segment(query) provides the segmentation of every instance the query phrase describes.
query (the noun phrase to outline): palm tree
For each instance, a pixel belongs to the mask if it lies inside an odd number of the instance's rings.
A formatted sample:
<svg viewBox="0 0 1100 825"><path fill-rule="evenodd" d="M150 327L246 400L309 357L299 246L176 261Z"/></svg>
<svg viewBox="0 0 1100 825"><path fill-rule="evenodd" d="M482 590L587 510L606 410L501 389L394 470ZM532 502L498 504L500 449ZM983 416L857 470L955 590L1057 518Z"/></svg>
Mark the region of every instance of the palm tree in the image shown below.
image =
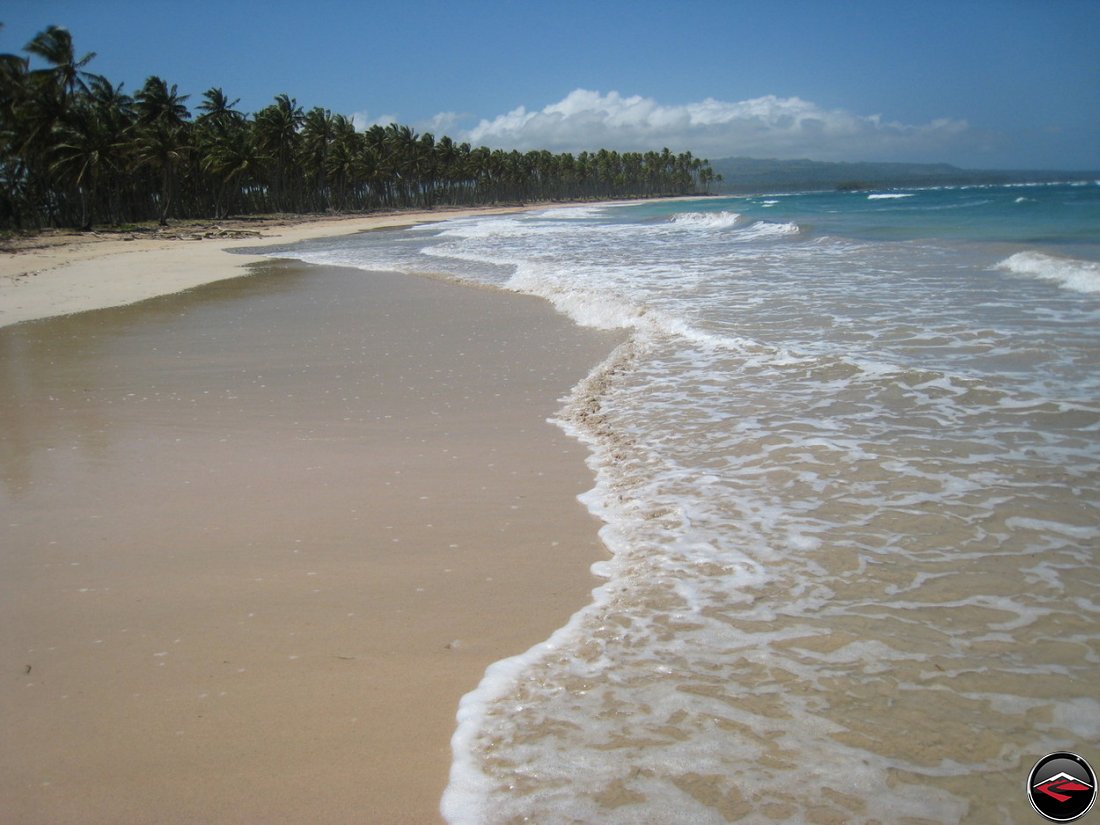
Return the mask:
<svg viewBox="0 0 1100 825"><path fill-rule="evenodd" d="M328 171L329 157L334 137L334 123L330 112L316 106L305 115L301 136L300 162L304 176L310 183L309 195L314 209L324 211L330 204L330 194L328 190Z"/></svg>
<svg viewBox="0 0 1100 825"><path fill-rule="evenodd" d="M254 124L257 148L270 163L270 176L276 208L281 211L293 211L295 204L292 189L300 137L299 130L303 122L303 111L294 99L285 94L276 96L275 103L257 113Z"/></svg>
<svg viewBox="0 0 1100 825"><path fill-rule="evenodd" d="M14 54L0 54L0 113L5 114L3 123L6 128L12 128L16 115L16 107L25 101L29 93L29 60Z"/></svg>
<svg viewBox="0 0 1100 825"><path fill-rule="evenodd" d="M30 70L30 59L4 54L0 68L3 88L0 95L5 111L3 130L4 152L3 186L7 208L22 212L17 203L39 213L44 209L50 222L56 221L63 205L50 168L55 128L62 122L74 92L86 89L84 78L90 76L82 69L96 56L93 52L76 59L71 34L65 28L50 26L24 46L25 52L50 64L47 68Z"/></svg>
<svg viewBox="0 0 1100 825"><path fill-rule="evenodd" d="M13 54L1 54L0 59L0 224L21 227L28 202L26 195L29 173L25 148L27 144L27 120L24 116L25 107L31 95L29 76L29 60Z"/></svg>
<svg viewBox="0 0 1100 825"><path fill-rule="evenodd" d="M134 96L140 125L149 125L153 123L161 123L172 128L182 128L184 124L191 116L184 102L190 95L179 95L175 83L169 88L165 81L156 75L148 77L142 89Z"/></svg>
<svg viewBox="0 0 1100 825"><path fill-rule="evenodd" d="M435 149L436 145L434 136L430 133L423 133L417 141L412 153L412 172L420 205L426 208L432 208L434 201L435 189L437 185L438 166Z"/></svg>
<svg viewBox="0 0 1100 825"><path fill-rule="evenodd" d="M180 131L158 122L141 130L136 145L138 166L152 168L160 171L160 192L158 202L158 221L160 226L167 226L172 203L176 168L186 157L190 147L183 143Z"/></svg>
<svg viewBox="0 0 1100 825"><path fill-rule="evenodd" d="M231 100L219 86L204 91L203 100L197 107L201 113L196 121L195 142L199 157L197 162L198 174L209 177L201 189L209 197L209 190L213 188L213 213L216 218L225 218L229 213L231 204L237 200L230 192L236 186L238 196L240 183L257 167L257 155L247 119L236 107L240 99Z"/></svg>
<svg viewBox="0 0 1100 825"><path fill-rule="evenodd" d="M133 98L123 92L123 84L113 85L106 78L97 75L92 77L87 96L104 131L114 139L106 145L106 153L102 161L102 168L107 173L105 205L108 219L117 224L120 218L120 204L123 187L128 183L127 176L129 168L133 166L133 148L131 140L136 117Z"/></svg>
<svg viewBox="0 0 1100 825"><path fill-rule="evenodd" d="M200 161L201 170L215 177L218 186L215 201L215 217L224 218L229 214L230 207L234 199L229 193L234 190L239 197L241 184L258 172L258 156L251 131L243 126L239 128L227 129L206 146Z"/></svg>
<svg viewBox="0 0 1100 825"><path fill-rule="evenodd" d="M231 101L220 87L213 87L203 93L203 102L199 104L197 108L202 114L198 117L197 122L210 126L217 130L225 130L242 123L245 119L244 115L234 107L239 103L239 98Z"/></svg>
<svg viewBox="0 0 1100 825"><path fill-rule="evenodd" d="M386 127L384 144L388 157L389 167L396 183L402 206L408 207L411 202L416 163L415 159L418 152L418 138L414 130L409 126L392 123Z"/></svg>
<svg viewBox="0 0 1100 825"><path fill-rule="evenodd" d="M81 229L91 230L100 173L110 154L115 139L113 134L109 133L90 105L85 104L76 107L71 111L64 124L57 129L57 142L52 148L50 170L58 174L61 180L69 181L78 188L81 208Z"/></svg>
<svg viewBox="0 0 1100 825"><path fill-rule="evenodd" d="M115 87L102 76L93 76L85 92L75 98L64 119L54 130L55 144L52 148L50 169L75 186L79 192L82 228L90 230L99 199L102 176L108 175L108 190L112 189L126 163L126 134L132 124L131 99L122 92L122 86ZM107 203L110 213L112 198L109 193Z"/></svg>
<svg viewBox="0 0 1100 825"><path fill-rule="evenodd" d="M460 160L460 151L449 136L442 136L435 145L435 166L439 177L443 181L445 196L448 201L453 204L457 185L461 177Z"/></svg>
<svg viewBox="0 0 1100 825"><path fill-rule="evenodd" d="M51 25L45 30L39 33L24 47L25 51L48 62L52 68L34 71L32 75L47 77L53 82L60 96L60 100L63 105L76 89L87 90L84 79L90 75L82 70L96 55L93 51L76 60L71 33L65 28Z"/></svg>
<svg viewBox="0 0 1100 825"><path fill-rule="evenodd" d="M376 124L368 128L364 135L365 142L364 161L369 170L368 182L376 194L381 206L390 207L395 206L394 187L398 174L395 162L396 155L391 151L391 144L389 140L389 129Z"/></svg>
<svg viewBox="0 0 1100 825"><path fill-rule="evenodd" d="M160 226L166 226L171 207L175 180L175 170L190 150L185 131L186 121L190 119L190 114L184 103L188 96L178 94L175 83L169 89L166 82L157 76L150 76L135 97L136 102L138 138L136 142L138 165L150 167L160 172L159 220Z"/></svg>
<svg viewBox="0 0 1100 825"><path fill-rule="evenodd" d="M339 210L346 210L349 205L349 197L359 184L366 182L367 171L363 162L366 146L350 118L337 114L332 120L332 137L329 151L327 155L325 172L332 184L333 206Z"/></svg>

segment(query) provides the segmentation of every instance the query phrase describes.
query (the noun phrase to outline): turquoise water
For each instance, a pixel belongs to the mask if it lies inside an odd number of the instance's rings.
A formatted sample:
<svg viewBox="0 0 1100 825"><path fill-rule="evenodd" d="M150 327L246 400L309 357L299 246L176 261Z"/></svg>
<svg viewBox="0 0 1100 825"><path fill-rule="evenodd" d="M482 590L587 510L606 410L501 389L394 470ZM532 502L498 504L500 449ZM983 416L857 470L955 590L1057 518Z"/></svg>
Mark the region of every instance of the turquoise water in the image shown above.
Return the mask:
<svg viewBox="0 0 1100 825"><path fill-rule="evenodd" d="M304 245L279 252L314 262L421 273L542 296L579 324L627 330L631 339L564 400L557 422L590 447L595 486L582 500L601 520L609 558L595 567L606 583L545 643L493 666L459 708L452 777L442 808L451 823L1032 822L1023 784L1034 761L1059 748L1100 759L1100 186L1091 184L756 196L557 208L515 215L480 217Z"/></svg>
<svg viewBox="0 0 1100 825"><path fill-rule="evenodd" d="M870 240L934 239L1039 244L1070 249L1079 246L1094 247L1100 239L1100 185L1089 183L967 187L922 189L918 188L852 192L817 192L714 200L704 205L688 203L678 208L705 213L730 207L748 217L765 220L795 220L807 231ZM638 209L639 216L650 210L656 220L670 207L656 204Z"/></svg>

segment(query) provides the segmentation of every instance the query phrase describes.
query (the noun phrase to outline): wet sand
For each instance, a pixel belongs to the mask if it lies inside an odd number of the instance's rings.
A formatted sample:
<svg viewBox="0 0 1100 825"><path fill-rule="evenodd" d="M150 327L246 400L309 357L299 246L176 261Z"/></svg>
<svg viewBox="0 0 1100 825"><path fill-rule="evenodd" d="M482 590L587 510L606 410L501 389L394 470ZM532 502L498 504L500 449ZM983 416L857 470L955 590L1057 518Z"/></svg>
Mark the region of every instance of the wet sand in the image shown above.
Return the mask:
<svg viewBox="0 0 1100 825"><path fill-rule="evenodd" d="M538 300L404 276L278 262L260 265L256 273L138 304L0 327L0 810L5 821L24 823L437 823L457 704L491 662L541 641L589 598L589 564L604 557L594 522L574 497L592 485L583 448L546 422L562 396L619 342L614 336L578 329Z"/></svg>

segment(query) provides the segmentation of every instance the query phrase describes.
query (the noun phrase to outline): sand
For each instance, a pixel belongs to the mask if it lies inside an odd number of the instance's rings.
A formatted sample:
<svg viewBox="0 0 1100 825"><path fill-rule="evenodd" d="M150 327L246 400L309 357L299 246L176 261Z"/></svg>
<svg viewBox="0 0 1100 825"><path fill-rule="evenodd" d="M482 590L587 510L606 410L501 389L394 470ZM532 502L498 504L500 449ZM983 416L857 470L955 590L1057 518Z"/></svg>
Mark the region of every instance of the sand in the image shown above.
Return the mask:
<svg viewBox="0 0 1100 825"><path fill-rule="evenodd" d="M71 233L11 244L12 251L0 252L0 326L64 314L123 305L221 280L240 276L243 267L266 259L256 255L241 255L238 250L447 219L470 215L515 212L517 208L481 208L385 213L367 216L270 223L257 230L254 236L225 240L184 240L120 234ZM191 234L187 228L178 228L168 234L186 237ZM224 224L240 230L250 223Z"/></svg>
<svg viewBox="0 0 1100 825"><path fill-rule="evenodd" d="M23 823L437 823L458 699L476 685L487 665L544 639L588 599L590 563L604 557L594 520L574 498L592 484L583 448L547 422L562 396L618 343L613 335L579 330L538 300L400 275L267 262L240 278L239 259L211 241L120 251L59 250L70 261L53 269L36 253L13 256L43 266L0 291L0 433L0 820ZM110 304L126 306L10 325L12 320ZM137 303L143 293L205 281L216 283ZM302 234L344 231L345 226L303 228Z"/></svg>

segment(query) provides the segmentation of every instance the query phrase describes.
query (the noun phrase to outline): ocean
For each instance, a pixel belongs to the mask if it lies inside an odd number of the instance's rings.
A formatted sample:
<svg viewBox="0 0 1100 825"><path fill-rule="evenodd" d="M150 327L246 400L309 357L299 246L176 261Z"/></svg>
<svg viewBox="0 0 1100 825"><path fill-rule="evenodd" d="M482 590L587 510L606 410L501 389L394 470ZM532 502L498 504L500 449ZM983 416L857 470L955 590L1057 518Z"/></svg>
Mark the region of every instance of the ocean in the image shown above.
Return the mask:
<svg viewBox="0 0 1100 825"><path fill-rule="evenodd" d="M831 192L588 205L465 219L298 245L273 254L370 270L398 270L541 296L581 325L626 330L630 337L548 416L589 447L594 486L581 500L600 520L608 557L593 568L604 582L566 625L540 645L493 665L460 705L443 813L450 823L1033 823L1024 787L1032 764L1050 751L1071 750L1100 765L1100 182L1074 184Z"/></svg>

